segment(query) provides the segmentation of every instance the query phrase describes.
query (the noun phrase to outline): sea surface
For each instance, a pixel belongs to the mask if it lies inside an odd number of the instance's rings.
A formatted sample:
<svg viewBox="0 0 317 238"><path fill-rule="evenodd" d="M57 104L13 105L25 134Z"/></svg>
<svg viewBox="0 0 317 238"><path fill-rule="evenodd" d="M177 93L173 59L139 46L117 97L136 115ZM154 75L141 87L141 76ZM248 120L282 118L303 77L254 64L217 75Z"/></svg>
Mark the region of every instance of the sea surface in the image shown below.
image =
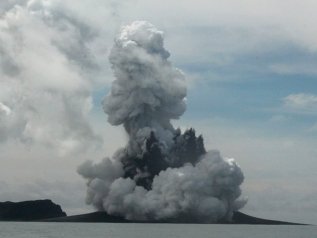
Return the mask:
<svg viewBox="0 0 317 238"><path fill-rule="evenodd" d="M317 237L317 226L293 226L285 225L281 226L255 225L212 225L208 224L204 225L172 224L122 224L100 223L50 223L0 222L0 238L76 238L80 237L91 238L173 238L198 238L203 237L214 238L269 238L273 237L284 238L313 238Z"/></svg>

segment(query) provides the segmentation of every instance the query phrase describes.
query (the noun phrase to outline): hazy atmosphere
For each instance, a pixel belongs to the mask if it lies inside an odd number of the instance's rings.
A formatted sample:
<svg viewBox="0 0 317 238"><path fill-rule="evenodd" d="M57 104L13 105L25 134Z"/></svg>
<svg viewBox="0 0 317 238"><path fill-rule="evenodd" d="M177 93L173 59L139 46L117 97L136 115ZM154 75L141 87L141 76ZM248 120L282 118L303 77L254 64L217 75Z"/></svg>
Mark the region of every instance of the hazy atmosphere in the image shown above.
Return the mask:
<svg viewBox="0 0 317 238"><path fill-rule="evenodd" d="M103 101L110 91L111 84L115 77L111 69L116 67L109 57L116 38L123 26L137 20L150 22L164 33L164 47L170 54L171 69L166 72L174 72L174 67L180 69L185 79L187 109L175 112L176 117L171 116L173 126L185 130L194 126L198 135L203 133L205 148L219 150L224 157L234 158L243 171L245 179L241 187L243 194L249 200L241 211L259 217L317 224L316 214L317 210L317 160L317 31L315 26L317 2L308 0L273 1L230 0L214 1L200 0L194 1L96 0L77 1L73 0L7 0L0 3L0 201L17 201L48 198L61 205L68 214L76 214L95 210L92 206L86 205L86 182L77 172L78 166L89 160L99 163L104 157L109 157L121 146L127 144L128 136L123 128L119 126L121 118L111 111L117 101L113 98L112 105L104 106ZM172 120L184 113L179 120ZM181 94L181 101L185 95Z"/></svg>

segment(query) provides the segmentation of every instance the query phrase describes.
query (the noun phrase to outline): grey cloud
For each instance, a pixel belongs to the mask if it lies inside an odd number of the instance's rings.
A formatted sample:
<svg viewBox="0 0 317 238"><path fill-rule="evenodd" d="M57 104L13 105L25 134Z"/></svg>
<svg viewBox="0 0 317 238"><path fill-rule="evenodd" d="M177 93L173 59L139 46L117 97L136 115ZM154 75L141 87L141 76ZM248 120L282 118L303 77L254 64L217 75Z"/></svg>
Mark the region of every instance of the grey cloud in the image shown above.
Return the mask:
<svg viewBox="0 0 317 238"><path fill-rule="evenodd" d="M19 67L11 56L6 54L6 53L3 46L5 44L4 42L0 42L0 56L1 54L0 63L0 68L2 73L10 77L14 77L18 75L20 73L20 69Z"/></svg>
<svg viewBox="0 0 317 238"><path fill-rule="evenodd" d="M218 151L206 152L203 146L203 139L195 136L194 130L189 130L182 135L180 131L175 129L171 123L171 119L178 119L185 111L186 88L183 73L172 65L168 60L169 54L164 47L163 32L159 31L150 23L143 21L136 21L122 28L114 43L109 59L116 78L113 82L111 90L103 102L104 110L108 117L108 121L113 125L123 125L129 137L127 146L117 151L112 158L106 158L98 163L86 162L79 167L78 171L88 182L86 202L110 214L123 216L128 219L135 220L158 220L178 217L205 222L214 222L220 220L230 220L234 211L240 209L247 201L239 198L241 194L240 185L243 181L244 177L240 168L233 159L222 158ZM185 155L180 151L186 151L186 145L190 144L189 140L193 141L195 154ZM186 161L185 156L191 157Z"/></svg>

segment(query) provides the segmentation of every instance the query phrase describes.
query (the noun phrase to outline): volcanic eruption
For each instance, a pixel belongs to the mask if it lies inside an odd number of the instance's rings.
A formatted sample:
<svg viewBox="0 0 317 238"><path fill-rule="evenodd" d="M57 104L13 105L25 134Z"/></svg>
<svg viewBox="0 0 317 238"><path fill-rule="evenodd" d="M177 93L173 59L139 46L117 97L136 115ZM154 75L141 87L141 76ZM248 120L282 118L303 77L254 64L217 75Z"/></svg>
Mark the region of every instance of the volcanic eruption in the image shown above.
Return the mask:
<svg viewBox="0 0 317 238"><path fill-rule="evenodd" d="M120 216L129 220L142 221L154 221L174 219L187 220L209 223L220 221L230 221L232 214L245 204L245 199L240 198L241 192L240 186L244 179L241 169L232 158L223 158L217 150L206 151L202 135L197 137L194 129L189 129L183 132L173 127L171 120L179 118L185 110L186 85L184 75L180 70L174 67L168 59L171 54L164 48L163 33L146 21L137 21L122 28L115 40L109 58L115 77L110 91L103 101L103 108L108 117L108 122L113 125L123 125L129 139L126 146L120 149L110 158L106 158L98 163L88 161L78 167L78 173L87 179L87 197L86 202L111 215Z"/></svg>

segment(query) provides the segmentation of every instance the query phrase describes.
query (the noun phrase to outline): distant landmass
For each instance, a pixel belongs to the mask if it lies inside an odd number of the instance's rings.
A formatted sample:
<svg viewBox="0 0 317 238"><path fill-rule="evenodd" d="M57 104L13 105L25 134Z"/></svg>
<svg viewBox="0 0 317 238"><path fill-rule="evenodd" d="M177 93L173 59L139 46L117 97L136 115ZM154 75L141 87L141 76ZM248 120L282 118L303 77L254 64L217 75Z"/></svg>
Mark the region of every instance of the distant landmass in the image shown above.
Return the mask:
<svg viewBox="0 0 317 238"><path fill-rule="evenodd" d="M176 219L172 219L156 221L132 221L121 217L110 215L102 211L85 214L71 216L67 216L65 212L62 210L61 206L54 203L50 200L34 200L36 201L13 202L0 202L0 221L31 221L54 222L74 222L107 223L180 223L202 223L200 222L194 222L190 220ZM244 224L267 225L304 225L302 224L280 221L263 219L255 217L239 212L234 212L234 214L231 222L220 222L217 224Z"/></svg>
<svg viewBox="0 0 317 238"><path fill-rule="evenodd" d="M54 203L50 200L46 199L47 200L22 201L24 202L12 202L8 201L6 202L0 202L0 221L33 221L46 219L51 218L65 217L66 213L61 209L61 206Z"/></svg>

